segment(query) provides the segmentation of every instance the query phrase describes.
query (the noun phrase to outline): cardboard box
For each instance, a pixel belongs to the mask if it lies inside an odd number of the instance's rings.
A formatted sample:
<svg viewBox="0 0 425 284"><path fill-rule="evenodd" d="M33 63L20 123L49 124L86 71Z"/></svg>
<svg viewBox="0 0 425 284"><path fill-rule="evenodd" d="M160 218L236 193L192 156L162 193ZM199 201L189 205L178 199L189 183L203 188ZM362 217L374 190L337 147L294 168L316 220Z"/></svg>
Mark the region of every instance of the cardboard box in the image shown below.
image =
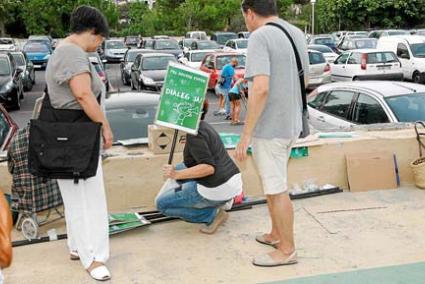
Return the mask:
<svg viewBox="0 0 425 284"><path fill-rule="evenodd" d="M148 125L148 146L149 150L155 154L169 154L171 150L172 143L174 135L174 129L167 128L154 125ZM175 153L182 152L184 148L186 141L186 133L179 131L176 147L175 149Z"/></svg>
<svg viewBox="0 0 425 284"><path fill-rule="evenodd" d="M350 191L354 192L358 192L381 189L396 189L398 186L394 154L389 152L377 152L373 153L353 154L346 155L347 171Z"/></svg>

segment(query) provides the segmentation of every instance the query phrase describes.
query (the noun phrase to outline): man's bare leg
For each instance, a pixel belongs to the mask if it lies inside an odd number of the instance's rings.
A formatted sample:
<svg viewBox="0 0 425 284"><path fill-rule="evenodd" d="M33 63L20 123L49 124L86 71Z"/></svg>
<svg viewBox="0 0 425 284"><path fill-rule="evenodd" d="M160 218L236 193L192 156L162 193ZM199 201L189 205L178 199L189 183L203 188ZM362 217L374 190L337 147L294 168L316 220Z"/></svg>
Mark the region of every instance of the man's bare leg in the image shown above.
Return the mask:
<svg viewBox="0 0 425 284"><path fill-rule="evenodd" d="M281 193L283 194L271 195L267 196L268 198L268 202L271 205L269 209L271 213L272 220L274 220L275 229L278 232L280 243L276 244L277 250L271 253L270 255L273 259L278 260L285 259L293 253L295 249L294 235L293 231L294 221L294 216L292 203L287 193Z"/></svg>
<svg viewBox="0 0 425 284"><path fill-rule="evenodd" d="M272 224L271 232L267 234L264 234L264 238L267 242L272 243L280 240L280 236L277 229L276 224L276 222L273 213L272 214L273 210L272 208L273 204L272 201L269 195L266 195L268 208Z"/></svg>

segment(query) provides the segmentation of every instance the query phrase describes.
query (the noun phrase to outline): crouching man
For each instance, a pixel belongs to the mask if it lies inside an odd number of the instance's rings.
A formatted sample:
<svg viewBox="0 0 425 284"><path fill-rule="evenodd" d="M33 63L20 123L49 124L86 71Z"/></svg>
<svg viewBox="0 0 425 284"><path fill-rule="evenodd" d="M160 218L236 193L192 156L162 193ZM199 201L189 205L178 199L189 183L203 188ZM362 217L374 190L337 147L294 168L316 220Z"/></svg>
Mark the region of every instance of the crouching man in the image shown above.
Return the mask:
<svg viewBox="0 0 425 284"><path fill-rule="evenodd" d="M208 102L205 101L199 129L197 136L187 134L186 144L184 150L184 162L176 166L166 165L163 168L164 176L177 182L160 193L156 200L157 207L164 215L172 217L177 217L192 223L202 223L200 231L207 234L212 234L228 219L228 213L224 210L231 207L233 202L233 198L242 193L242 178L239 170L228 154L217 132L207 123L203 121L208 110Z"/></svg>

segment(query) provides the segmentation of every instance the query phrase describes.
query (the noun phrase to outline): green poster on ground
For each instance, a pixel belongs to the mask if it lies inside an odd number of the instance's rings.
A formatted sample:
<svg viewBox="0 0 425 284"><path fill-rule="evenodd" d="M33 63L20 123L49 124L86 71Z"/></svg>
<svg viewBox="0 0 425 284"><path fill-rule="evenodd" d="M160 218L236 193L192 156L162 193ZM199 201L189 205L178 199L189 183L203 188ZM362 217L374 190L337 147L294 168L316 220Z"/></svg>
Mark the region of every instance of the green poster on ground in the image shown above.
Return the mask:
<svg viewBox="0 0 425 284"><path fill-rule="evenodd" d="M156 117L155 124L183 131L195 135L197 135L202 109L207 89L209 78L209 74L175 63L170 63L162 90L161 97Z"/></svg>

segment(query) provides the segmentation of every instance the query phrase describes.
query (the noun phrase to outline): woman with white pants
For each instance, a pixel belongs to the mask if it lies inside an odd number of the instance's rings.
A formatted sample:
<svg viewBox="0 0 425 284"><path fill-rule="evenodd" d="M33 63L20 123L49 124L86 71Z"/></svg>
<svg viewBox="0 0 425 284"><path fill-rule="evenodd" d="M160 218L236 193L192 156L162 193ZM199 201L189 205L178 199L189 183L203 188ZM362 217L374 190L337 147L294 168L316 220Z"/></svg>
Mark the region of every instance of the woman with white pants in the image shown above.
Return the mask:
<svg viewBox="0 0 425 284"><path fill-rule="evenodd" d="M104 113L98 101L104 101L105 87L88 57L86 52L95 52L108 35L108 26L105 18L99 10L88 6L80 6L74 10L71 16L71 34L61 42L50 57L46 70L46 80L49 96L52 106L56 109L70 109L83 110L91 120L102 124L103 149L109 149L112 145L113 137L111 129ZM65 180L57 179L64 203L68 237L68 244L72 260L80 259L83 266L90 274L93 279L105 281L111 278L110 272L105 265L109 257L108 216L101 160L97 169L96 176L81 180L75 185L73 180Z"/></svg>

